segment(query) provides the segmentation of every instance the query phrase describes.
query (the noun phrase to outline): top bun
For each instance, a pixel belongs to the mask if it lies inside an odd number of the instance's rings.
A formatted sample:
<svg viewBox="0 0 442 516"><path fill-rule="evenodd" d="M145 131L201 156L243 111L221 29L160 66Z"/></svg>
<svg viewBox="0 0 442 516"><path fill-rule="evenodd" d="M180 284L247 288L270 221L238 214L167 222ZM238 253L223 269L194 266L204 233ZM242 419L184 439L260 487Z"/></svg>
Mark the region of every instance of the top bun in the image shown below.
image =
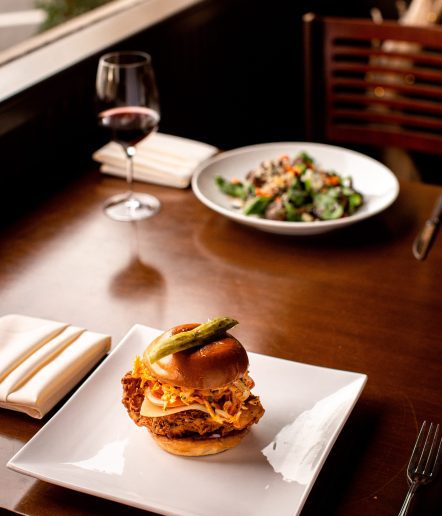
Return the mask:
<svg viewBox="0 0 442 516"><path fill-rule="evenodd" d="M249 364L246 351L239 341L228 333L221 337L205 344L194 347L168 355L151 364L148 355L150 348L161 338L171 336L181 332L193 329L200 325L196 323L190 323L171 328L155 339L148 345L143 355L143 362L155 377L166 382L177 386L198 389L214 389L222 387L238 379L242 374L246 372Z"/></svg>

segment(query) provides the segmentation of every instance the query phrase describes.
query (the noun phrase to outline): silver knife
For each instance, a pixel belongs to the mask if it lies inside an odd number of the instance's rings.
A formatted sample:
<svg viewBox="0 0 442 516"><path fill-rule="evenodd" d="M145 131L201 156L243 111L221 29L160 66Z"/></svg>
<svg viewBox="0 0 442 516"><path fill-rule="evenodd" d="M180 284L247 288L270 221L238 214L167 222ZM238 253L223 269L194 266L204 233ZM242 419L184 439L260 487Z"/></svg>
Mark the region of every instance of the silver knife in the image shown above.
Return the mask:
<svg viewBox="0 0 442 516"><path fill-rule="evenodd" d="M424 226L414 241L412 249L414 257L419 260L424 260L427 255L438 229L440 223L442 212L442 195L439 195L434 206L431 216L425 223Z"/></svg>

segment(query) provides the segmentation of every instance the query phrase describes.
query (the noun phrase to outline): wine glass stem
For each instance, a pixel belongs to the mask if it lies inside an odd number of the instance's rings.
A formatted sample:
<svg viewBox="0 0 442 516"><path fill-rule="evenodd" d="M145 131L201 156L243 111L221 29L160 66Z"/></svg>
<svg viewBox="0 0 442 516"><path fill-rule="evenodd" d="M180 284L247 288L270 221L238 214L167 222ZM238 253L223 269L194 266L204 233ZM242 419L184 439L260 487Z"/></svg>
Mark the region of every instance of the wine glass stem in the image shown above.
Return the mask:
<svg viewBox="0 0 442 516"><path fill-rule="evenodd" d="M133 158L135 155L135 147L131 146L130 146L125 149L127 158L127 170L126 179L128 186L128 190L129 196L132 196L133 191L132 186L133 181L134 167Z"/></svg>

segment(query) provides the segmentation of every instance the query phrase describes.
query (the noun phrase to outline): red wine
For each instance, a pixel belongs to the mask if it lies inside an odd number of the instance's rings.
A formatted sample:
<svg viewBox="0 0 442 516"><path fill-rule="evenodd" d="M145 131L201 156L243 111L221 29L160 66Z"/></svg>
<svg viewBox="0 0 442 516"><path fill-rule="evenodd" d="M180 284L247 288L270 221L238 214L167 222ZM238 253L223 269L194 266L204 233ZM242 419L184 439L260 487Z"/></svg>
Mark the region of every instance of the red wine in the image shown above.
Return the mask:
<svg viewBox="0 0 442 516"><path fill-rule="evenodd" d="M159 120L159 115L155 110L144 107L127 106L123 107L112 108L99 113L99 123L104 127L112 130L113 134L113 140L123 145L128 146L134 145L140 141L153 131L157 127Z"/></svg>

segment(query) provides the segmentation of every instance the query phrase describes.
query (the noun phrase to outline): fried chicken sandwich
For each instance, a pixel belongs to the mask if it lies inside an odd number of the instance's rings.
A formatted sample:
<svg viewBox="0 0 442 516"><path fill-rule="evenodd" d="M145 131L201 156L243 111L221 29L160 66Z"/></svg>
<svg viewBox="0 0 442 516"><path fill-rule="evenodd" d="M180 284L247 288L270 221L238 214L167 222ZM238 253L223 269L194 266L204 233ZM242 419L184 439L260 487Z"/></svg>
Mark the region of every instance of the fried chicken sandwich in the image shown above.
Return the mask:
<svg viewBox="0 0 442 516"><path fill-rule="evenodd" d="M264 412L259 398L250 393L254 383L248 373L249 363L247 353L239 341L226 331L238 322L226 317L219 317L202 324L191 323L173 327L152 341L146 348L142 357L136 357L132 370L123 377L123 403L131 417L138 426L145 426L159 446L171 453L179 455L196 456L215 454L236 446L247 433L251 425L258 422Z"/></svg>

